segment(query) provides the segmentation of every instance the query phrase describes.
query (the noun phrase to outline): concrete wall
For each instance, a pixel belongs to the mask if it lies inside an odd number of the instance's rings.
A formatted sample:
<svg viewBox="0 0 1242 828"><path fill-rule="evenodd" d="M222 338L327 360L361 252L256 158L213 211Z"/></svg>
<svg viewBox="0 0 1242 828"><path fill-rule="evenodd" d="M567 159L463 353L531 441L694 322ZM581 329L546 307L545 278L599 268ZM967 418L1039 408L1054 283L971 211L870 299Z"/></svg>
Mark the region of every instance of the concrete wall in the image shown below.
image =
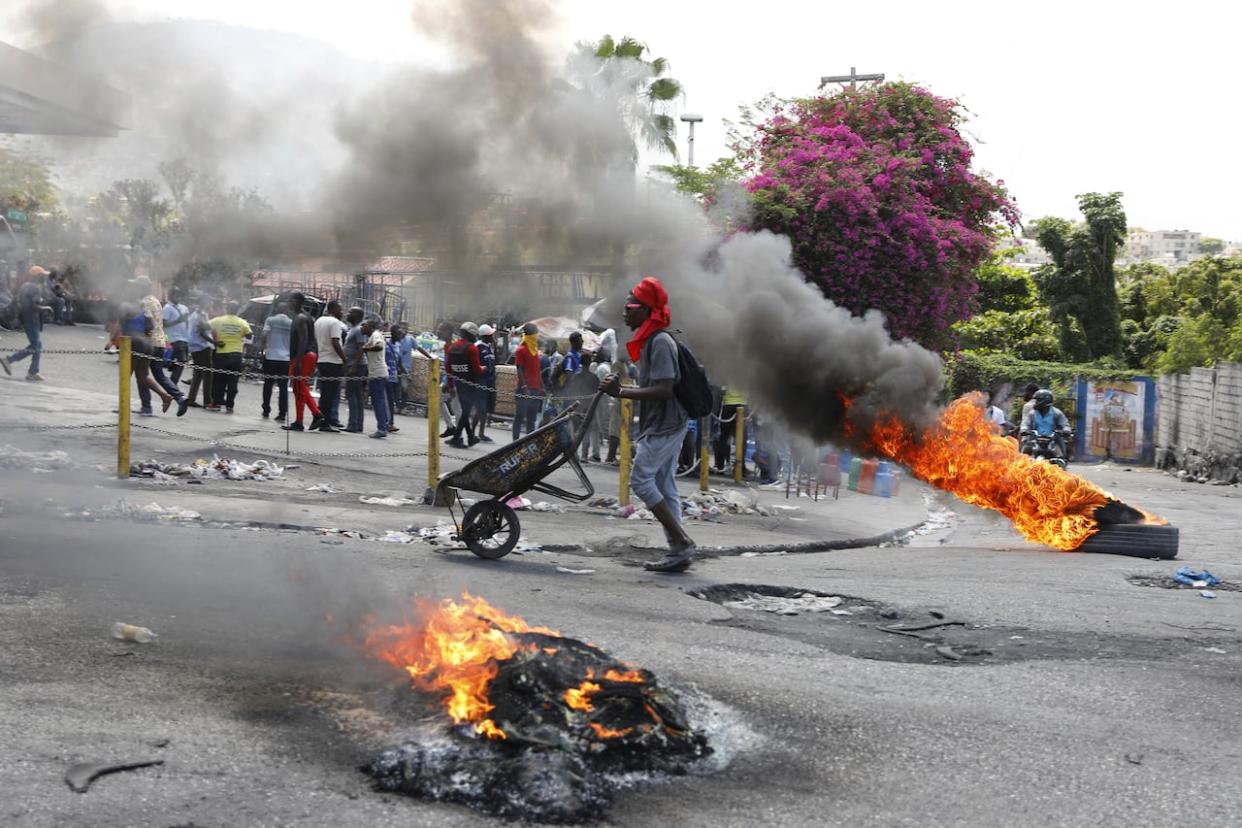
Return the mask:
<svg viewBox="0 0 1242 828"><path fill-rule="evenodd" d="M1193 368L1190 374L1162 376L1158 382L1158 405L1156 438L1157 466L1185 471L1188 477L1239 482L1242 459L1242 364L1222 364L1214 368Z"/></svg>

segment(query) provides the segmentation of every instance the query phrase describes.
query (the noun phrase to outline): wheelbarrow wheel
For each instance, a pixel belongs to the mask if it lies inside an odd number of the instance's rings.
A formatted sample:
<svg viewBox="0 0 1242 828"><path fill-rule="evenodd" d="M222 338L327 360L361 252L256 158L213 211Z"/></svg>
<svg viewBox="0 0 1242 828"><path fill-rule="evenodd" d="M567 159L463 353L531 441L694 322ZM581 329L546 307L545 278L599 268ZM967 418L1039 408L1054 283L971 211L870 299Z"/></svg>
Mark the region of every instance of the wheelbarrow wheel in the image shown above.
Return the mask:
<svg viewBox="0 0 1242 828"><path fill-rule="evenodd" d="M520 527L518 517L513 509L507 505L495 500L484 500L473 505L464 516L461 536L469 549L478 556L487 559L499 559L510 553L516 545L519 538Z"/></svg>

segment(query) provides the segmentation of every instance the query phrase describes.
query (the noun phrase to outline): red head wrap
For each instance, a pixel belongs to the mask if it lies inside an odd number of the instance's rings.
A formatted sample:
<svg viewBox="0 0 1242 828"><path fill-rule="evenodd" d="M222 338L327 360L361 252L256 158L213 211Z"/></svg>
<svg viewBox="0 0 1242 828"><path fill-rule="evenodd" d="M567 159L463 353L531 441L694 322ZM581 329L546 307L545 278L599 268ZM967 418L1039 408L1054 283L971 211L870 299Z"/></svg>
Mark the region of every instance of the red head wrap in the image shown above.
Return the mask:
<svg viewBox="0 0 1242 828"><path fill-rule="evenodd" d="M639 327L627 344L627 350L632 361L638 362L642 349L648 339L658 331L668 327L671 322L671 313L668 303L668 294L659 280L651 276L645 276L631 291L631 295L639 302L652 310L647 320Z"/></svg>

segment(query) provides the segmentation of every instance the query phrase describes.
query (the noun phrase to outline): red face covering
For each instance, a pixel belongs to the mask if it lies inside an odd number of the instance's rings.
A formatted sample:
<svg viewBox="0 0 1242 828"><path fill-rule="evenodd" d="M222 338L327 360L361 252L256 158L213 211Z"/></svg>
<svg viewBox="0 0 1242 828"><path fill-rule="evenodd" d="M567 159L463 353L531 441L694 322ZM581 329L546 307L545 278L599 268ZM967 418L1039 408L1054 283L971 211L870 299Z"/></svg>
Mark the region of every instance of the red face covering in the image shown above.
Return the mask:
<svg viewBox="0 0 1242 828"><path fill-rule="evenodd" d="M647 276L630 292L634 299L650 309L650 314L627 344L627 350L632 361L637 362L640 358L642 348L652 335L669 326L671 322L671 313L668 303L668 295L658 278Z"/></svg>

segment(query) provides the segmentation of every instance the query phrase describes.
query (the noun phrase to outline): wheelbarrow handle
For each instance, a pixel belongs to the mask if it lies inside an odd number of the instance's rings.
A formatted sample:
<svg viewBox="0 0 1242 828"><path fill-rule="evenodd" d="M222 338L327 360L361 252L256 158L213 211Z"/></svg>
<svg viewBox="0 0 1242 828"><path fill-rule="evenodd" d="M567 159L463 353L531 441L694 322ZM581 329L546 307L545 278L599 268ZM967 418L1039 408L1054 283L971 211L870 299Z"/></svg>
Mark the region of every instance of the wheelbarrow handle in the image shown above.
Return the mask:
<svg viewBox="0 0 1242 828"><path fill-rule="evenodd" d="M582 441L589 429L592 422L596 409L605 393L603 390L598 390L594 395L583 417L580 427L574 434L572 444L572 453L576 454ZM566 409L565 413L573 411L580 403L574 402L571 406Z"/></svg>

